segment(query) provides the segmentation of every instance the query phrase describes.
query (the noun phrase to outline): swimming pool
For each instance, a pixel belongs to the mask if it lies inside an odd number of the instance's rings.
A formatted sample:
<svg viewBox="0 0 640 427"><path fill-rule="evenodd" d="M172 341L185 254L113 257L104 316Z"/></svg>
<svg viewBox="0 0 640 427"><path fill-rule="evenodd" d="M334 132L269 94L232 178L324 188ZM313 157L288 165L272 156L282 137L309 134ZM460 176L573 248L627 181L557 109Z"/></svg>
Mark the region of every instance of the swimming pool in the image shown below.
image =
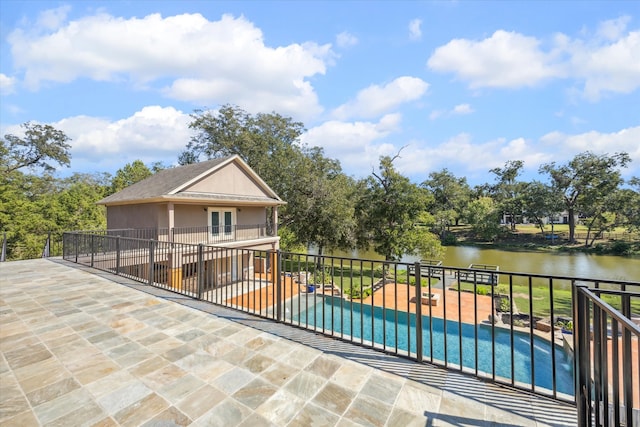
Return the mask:
<svg viewBox="0 0 640 427"><path fill-rule="evenodd" d="M460 341L462 345L462 367L474 369L476 365L476 342L478 358L478 371L491 375L493 371L492 353L495 358L495 375L511 381L512 374L511 352L513 347L513 368L515 381L530 385L533 367L535 386L552 390L552 356L551 343L535 335L533 341L533 365L531 361L531 339L528 333L513 331L513 345L511 345L511 330L483 324L477 326L448 320L445 325L444 319L422 316L423 359L429 360L433 354L433 359L443 362L446 358L448 364L460 365ZM374 307L333 297L320 297L306 302L300 302L300 310L292 305L292 323L318 327L351 337L356 342L372 342L386 345L387 349L396 349L416 353L416 314ZM574 395L573 364L571 357L557 344L555 349L556 365L556 391L569 395Z"/></svg>

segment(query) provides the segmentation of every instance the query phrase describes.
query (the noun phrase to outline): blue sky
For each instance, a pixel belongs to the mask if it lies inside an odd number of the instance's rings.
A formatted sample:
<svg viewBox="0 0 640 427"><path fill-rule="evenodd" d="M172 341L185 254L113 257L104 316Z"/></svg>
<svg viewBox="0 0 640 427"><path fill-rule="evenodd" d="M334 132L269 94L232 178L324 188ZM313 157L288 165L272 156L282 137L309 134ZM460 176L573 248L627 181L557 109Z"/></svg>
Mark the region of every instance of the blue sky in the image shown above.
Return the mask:
<svg viewBox="0 0 640 427"><path fill-rule="evenodd" d="M54 125L72 138L71 167L60 172L112 172L135 160L173 164L190 139L189 116L195 109L215 109L230 102L252 113L274 111L305 123L304 143L323 147L327 156L339 159L345 172L358 178L369 175L382 155L401 154L395 165L415 182L423 182L430 172L448 169L473 185L494 181L489 170L511 160L524 160L524 179L539 178L538 166L549 161L565 162L586 149L599 154L627 151L633 160L623 177L640 176L640 1L395 1L282 1L215 2L199 1L86 1L56 2L3 0L0 4L0 134L20 134L20 124L29 121Z"/></svg>

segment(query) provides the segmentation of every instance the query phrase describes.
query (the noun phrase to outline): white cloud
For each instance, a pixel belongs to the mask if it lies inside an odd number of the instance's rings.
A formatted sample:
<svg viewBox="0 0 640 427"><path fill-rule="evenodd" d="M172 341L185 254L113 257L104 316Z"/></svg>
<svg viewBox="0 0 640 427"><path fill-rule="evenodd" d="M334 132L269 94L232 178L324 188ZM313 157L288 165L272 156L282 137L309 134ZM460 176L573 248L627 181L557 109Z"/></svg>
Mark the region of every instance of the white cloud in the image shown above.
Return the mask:
<svg viewBox="0 0 640 427"><path fill-rule="evenodd" d="M357 37L346 31L344 31L336 36L336 43L338 47L345 48L353 46L359 43Z"/></svg>
<svg viewBox="0 0 640 427"><path fill-rule="evenodd" d="M456 115L466 115L475 112L475 111L470 104L460 104L453 107L450 111L442 110L435 110L430 113L429 118L433 120L440 118L453 116Z"/></svg>
<svg viewBox="0 0 640 427"><path fill-rule="evenodd" d="M584 80L584 95L588 100L597 101L603 93L609 92L620 93L631 93L640 87L640 31L633 31L609 44L594 46L586 45L581 42L575 42L568 47L571 53L571 67L575 75Z"/></svg>
<svg viewBox="0 0 640 427"><path fill-rule="evenodd" d="M547 146L555 149L558 157L557 161L562 162L572 159L576 154L587 151L591 151L597 154L613 154L619 152L624 152L628 153L632 160L632 164L637 170L637 166L640 162L640 126L637 126L610 133L604 133L596 131L592 131L580 134L570 135L560 132L551 132L541 137L540 141Z"/></svg>
<svg viewBox="0 0 640 427"><path fill-rule="evenodd" d="M98 117L76 116L63 119L50 125L65 132L70 139L73 170L109 171L117 169L137 159L147 163L158 161L167 163L166 159L175 163L180 152L184 150L192 134L188 127L190 116L171 107L147 106L129 117L114 121Z"/></svg>
<svg viewBox="0 0 640 427"><path fill-rule="evenodd" d="M630 22L631 18L630 16L623 16L616 19L609 20L601 22L598 27L597 35L607 40L615 40L623 36L629 22Z"/></svg>
<svg viewBox="0 0 640 427"><path fill-rule="evenodd" d="M8 76L3 73L0 73L0 94L5 95L6 95L10 94L15 92L16 79L13 77Z"/></svg>
<svg viewBox="0 0 640 427"><path fill-rule="evenodd" d="M39 16L35 26L37 28L41 28L45 30L54 30L64 23L71 8L68 4L60 7L43 11L39 15Z"/></svg>
<svg viewBox="0 0 640 427"><path fill-rule="evenodd" d="M428 83L419 78L408 76L402 76L383 86L376 85L372 85L360 91L354 100L340 106L332 112L333 117L343 120L353 117L371 118L380 116L394 109L407 102L418 100L427 92L429 85Z"/></svg>
<svg viewBox="0 0 640 427"><path fill-rule="evenodd" d="M474 112L473 108L468 104L459 104L454 107L452 111L455 114L459 115L463 115L470 114Z"/></svg>
<svg viewBox="0 0 640 427"><path fill-rule="evenodd" d="M8 36L16 68L24 71L24 79L27 86L36 91L43 82L70 82L80 78L87 78L100 81L127 82L144 87L171 82L162 89L167 96L200 104L236 103L252 113L265 109L290 114L311 116L321 111L315 91L307 79L318 74L324 74L333 57L330 44L320 45L313 42L272 47L265 45L262 31L245 18L225 15L218 21L210 21L199 14L186 14L164 17L156 13L142 18L125 19L102 13L67 22L61 22L62 17L47 19L48 23L35 30L17 29ZM57 28L48 28L57 22Z"/></svg>
<svg viewBox="0 0 640 427"><path fill-rule="evenodd" d="M422 35L421 24L422 26L422 20L420 19L413 19L409 24L409 36L411 40L417 40L421 39Z"/></svg>
<svg viewBox="0 0 640 427"><path fill-rule="evenodd" d="M377 165L380 156L394 153L395 147L391 144L384 142L385 138L398 130L401 119L401 114L389 114L382 117L378 123L361 121L347 122L333 120L325 122L318 126L310 129L301 136L301 142L306 145L323 147L328 157L339 159L346 171L355 172L358 176L365 176L369 174L373 166Z"/></svg>
<svg viewBox="0 0 640 427"><path fill-rule="evenodd" d="M498 30L489 38L479 41L463 39L455 39L443 46L437 48L429 59L427 64L430 69L441 72L454 72L460 80L468 81L471 88L486 87L493 87L514 88L524 86L532 86L552 77L558 76L558 71L551 62L552 57L542 51L539 47L540 43L535 37L528 37L518 33Z"/></svg>
<svg viewBox="0 0 640 427"><path fill-rule="evenodd" d="M499 30L483 40L455 39L436 49L427 61L430 70L454 74L457 79L468 83L470 88L492 87L497 88L515 88L535 86L554 79L565 79L572 80L583 86L582 95L592 101L596 101L605 93L631 93L640 87L640 30L626 31L630 18L625 16L616 19L602 22L594 35L582 34L580 38L573 38L561 33L550 36L545 50L543 40L518 33Z"/></svg>

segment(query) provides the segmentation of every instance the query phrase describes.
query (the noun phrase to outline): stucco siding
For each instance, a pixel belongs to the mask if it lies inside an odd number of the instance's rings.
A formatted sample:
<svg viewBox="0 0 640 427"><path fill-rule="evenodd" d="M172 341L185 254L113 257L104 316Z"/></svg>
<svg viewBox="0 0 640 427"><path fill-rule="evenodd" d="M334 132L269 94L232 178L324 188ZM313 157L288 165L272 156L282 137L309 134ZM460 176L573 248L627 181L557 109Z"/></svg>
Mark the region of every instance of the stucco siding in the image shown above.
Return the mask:
<svg viewBox="0 0 640 427"><path fill-rule="evenodd" d="M174 210L174 225L176 228L187 227L200 227L207 226L208 224L206 207L201 205L175 205Z"/></svg>
<svg viewBox="0 0 640 427"><path fill-rule="evenodd" d="M124 229L131 228L135 229L154 228L158 227L158 219L160 206L153 204L141 204L137 205L108 206L107 210L107 229Z"/></svg>
<svg viewBox="0 0 640 427"><path fill-rule="evenodd" d="M207 177L195 183L184 189L184 191L193 192L248 196L268 196L252 178L243 170L234 163L230 163L219 170L214 174Z"/></svg>
<svg viewBox="0 0 640 427"><path fill-rule="evenodd" d="M237 214L237 225L241 226L245 225L249 225L266 224L266 209L263 207L258 207L252 208L246 207L242 207L240 211Z"/></svg>

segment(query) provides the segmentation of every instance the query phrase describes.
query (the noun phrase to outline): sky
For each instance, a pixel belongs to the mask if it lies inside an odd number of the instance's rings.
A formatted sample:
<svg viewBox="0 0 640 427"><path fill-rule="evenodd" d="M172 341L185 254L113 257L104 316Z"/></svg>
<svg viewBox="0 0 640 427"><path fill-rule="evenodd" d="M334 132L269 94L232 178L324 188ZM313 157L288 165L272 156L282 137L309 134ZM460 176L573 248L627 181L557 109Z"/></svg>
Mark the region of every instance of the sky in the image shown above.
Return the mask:
<svg viewBox="0 0 640 427"><path fill-rule="evenodd" d="M400 154L394 163L398 170L418 184L444 168L473 185L493 182L496 176L488 171L514 159L525 162L521 180L547 179L538 172L540 165L551 162L563 164L585 150L604 155L627 151L632 160L622 177L640 176L640 1L631 1L232 1L75 1L65 2L1 0L0 5L0 134L21 135L21 123L30 122L53 125L71 138L71 166L58 174L114 172L135 160L174 166L194 133L188 126L195 110L214 110L231 103L252 114L274 112L304 123L303 144L322 147L327 156L339 160L344 172L359 179L377 169L380 156Z"/></svg>

